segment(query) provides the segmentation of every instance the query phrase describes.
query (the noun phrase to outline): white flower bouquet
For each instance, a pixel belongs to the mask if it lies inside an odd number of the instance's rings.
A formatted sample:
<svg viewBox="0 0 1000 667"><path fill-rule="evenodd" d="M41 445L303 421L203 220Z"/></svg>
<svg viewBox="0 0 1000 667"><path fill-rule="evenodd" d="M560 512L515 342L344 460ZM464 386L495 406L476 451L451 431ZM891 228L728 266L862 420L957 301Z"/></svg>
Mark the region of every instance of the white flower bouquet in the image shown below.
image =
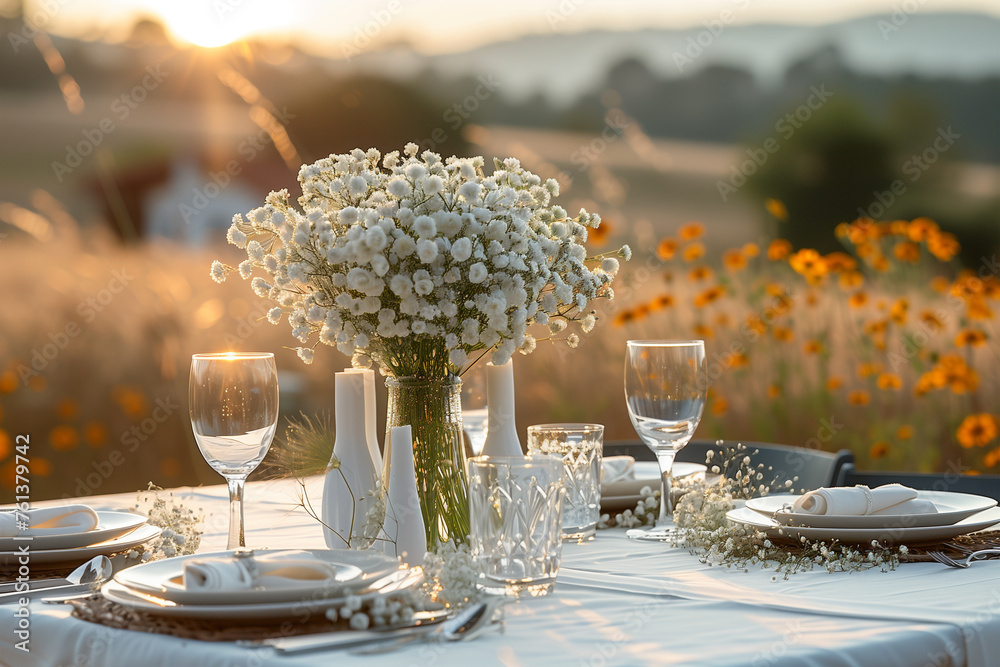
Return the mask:
<svg viewBox="0 0 1000 667"><path fill-rule="evenodd" d="M514 157L495 162L493 174L485 175L483 158L442 158L412 144L383 156L375 149L331 156L300 169L300 210L290 205L287 191L271 192L264 206L234 217L227 240L245 250L248 258L237 267L242 278L251 279L254 292L277 303L267 316L275 324L286 314L302 360L311 363L317 342L337 347L361 368L374 361L390 380L387 426L412 425L418 491L429 546L469 535L458 375L491 351L493 364L505 364L516 350L526 354L534 350L537 338L528 331L533 324L544 326L542 337L578 345L578 334L566 329L574 320L584 333L595 327L597 315L590 305L598 298L614 298L611 284L620 265L615 255L629 259L629 247L589 258L584 247L589 229L600 225L600 217L582 210L573 219L551 199L558 194L558 184L525 171ZM215 261L211 276L221 282L234 268Z"/></svg>
<svg viewBox="0 0 1000 667"><path fill-rule="evenodd" d="M597 315L587 307L597 298L614 298L610 285L619 266L615 255L630 257L629 247L589 259L584 247L589 227L598 227L600 218L583 210L573 219L551 199L558 195L558 183L529 173L513 158L495 162L495 172L485 175L483 157L443 159L429 150L417 157L418 146L412 144L383 156L375 149L331 156L300 168L301 211L290 205L288 191L271 192L263 206L233 220L227 239L248 253L237 271L246 280L259 268L266 276L253 277L253 291L278 303L267 316L275 324L286 313L294 336L304 344L314 340L336 347L361 367L373 359L387 376L437 378L459 373L475 354L477 358L491 350L494 364L506 363L515 350L529 354L537 342L527 329L534 323L548 326L548 338L563 334L569 321L577 320L584 333L593 328ZM211 274L220 283L233 268L216 261ZM296 348L303 361L311 363L316 343ZM573 347L579 340L574 332L561 338Z"/></svg>

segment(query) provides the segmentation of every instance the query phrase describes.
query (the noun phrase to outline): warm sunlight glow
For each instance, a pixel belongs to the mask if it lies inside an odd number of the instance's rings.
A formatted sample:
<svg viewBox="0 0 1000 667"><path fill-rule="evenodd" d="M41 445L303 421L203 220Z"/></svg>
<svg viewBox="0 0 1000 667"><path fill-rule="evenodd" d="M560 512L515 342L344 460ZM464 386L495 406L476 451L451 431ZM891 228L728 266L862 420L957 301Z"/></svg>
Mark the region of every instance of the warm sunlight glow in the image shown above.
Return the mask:
<svg viewBox="0 0 1000 667"><path fill-rule="evenodd" d="M223 46L236 40L237 36L228 35L221 31L204 25L188 25L180 27L170 27L171 32L182 41L198 46L208 48L213 48Z"/></svg>
<svg viewBox="0 0 1000 667"><path fill-rule="evenodd" d="M205 48L215 48L253 36L282 29L297 20L297 11L284 9L279 14L268 10L266 5L243 0L217 0L213 2L204 2L200 0L175 0L169 3L157 3L154 11L159 14L170 33L179 41Z"/></svg>
<svg viewBox="0 0 1000 667"><path fill-rule="evenodd" d="M207 48L213 48L223 46L244 37L248 33L240 34L232 23L210 20L212 17L199 17L200 12L184 11L175 12L168 10L164 19L168 29L178 40L194 45Z"/></svg>

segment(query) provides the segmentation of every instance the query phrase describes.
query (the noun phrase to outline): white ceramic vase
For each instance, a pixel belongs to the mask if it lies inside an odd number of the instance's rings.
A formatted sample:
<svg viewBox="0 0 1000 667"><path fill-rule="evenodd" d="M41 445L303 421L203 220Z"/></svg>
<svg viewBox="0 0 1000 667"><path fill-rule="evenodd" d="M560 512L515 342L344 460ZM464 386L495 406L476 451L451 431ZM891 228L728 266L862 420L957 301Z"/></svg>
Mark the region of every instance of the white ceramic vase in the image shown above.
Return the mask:
<svg viewBox="0 0 1000 667"><path fill-rule="evenodd" d="M488 423L488 431L482 454L488 456L518 457L524 455L517 433L515 417L515 398L512 359L501 366L494 366L491 362L486 364Z"/></svg>
<svg viewBox="0 0 1000 667"><path fill-rule="evenodd" d="M378 442L377 423L377 409L375 379L375 372L370 369L351 368L344 371L350 373L358 373L364 375L365 389L364 407L365 413L365 435L370 455L375 469L381 473L383 466L383 462Z"/></svg>
<svg viewBox="0 0 1000 667"><path fill-rule="evenodd" d="M411 426L392 427L390 434L390 441L387 445L387 450L391 449L388 474L388 498L384 528L386 539L386 554L400 558L408 564L420 564L427 550L425 527L416 485Z"/></svg>
<svg viewBox="0 0 1000 667"><path fill-rule="evenodd" d="M366 435L365 402L365 377L362 373L342 372L335 375L335 413L336 435L333 456L339 463L338 468L329 468L325 480L322 501L322 516L326 545L331 548L368 548L376 536L363 536L368 510L375 504L374 492L379 477L372 460Z"/></svg>

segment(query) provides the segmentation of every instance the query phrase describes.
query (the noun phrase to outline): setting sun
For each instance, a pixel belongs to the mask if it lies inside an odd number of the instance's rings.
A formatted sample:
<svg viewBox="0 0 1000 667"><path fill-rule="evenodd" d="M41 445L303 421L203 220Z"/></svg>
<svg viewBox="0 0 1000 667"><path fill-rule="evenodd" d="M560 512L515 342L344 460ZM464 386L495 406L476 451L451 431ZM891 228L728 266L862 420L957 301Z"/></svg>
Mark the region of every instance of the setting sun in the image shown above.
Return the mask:
<svg viewBox="0 0 1000 667"><path fill-rule="evenodd" d="M283 11L277 15L264 11L254 3L237 0L219 0L210 4L193 0L159 4L155 9L160 15L169 32L180 42L206 48L216 48L258 34L262 34L281 28L294 20L294 12Z"/></svg>

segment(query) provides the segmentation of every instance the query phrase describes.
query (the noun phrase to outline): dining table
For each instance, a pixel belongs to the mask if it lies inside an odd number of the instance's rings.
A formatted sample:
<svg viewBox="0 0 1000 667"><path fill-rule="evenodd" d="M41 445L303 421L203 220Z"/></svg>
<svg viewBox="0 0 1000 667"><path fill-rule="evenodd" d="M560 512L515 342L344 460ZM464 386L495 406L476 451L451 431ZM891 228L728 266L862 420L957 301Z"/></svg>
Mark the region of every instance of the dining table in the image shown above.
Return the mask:
<svg viewBox="0 0 1000 667"><path fill-rule="evenodd" d="M623 528L600 529L593 541L564 543L557 583L549 596L512 601L502 607L502 622L471 641L444 643L412 643L390 653L364 655L331 648L307 653L283 653L269 646L230 641L208 641L107 626L77 618L70 605L31 601L29 651L17 648L15 604L0 604L0 664L13 666L146 667L204 666L397 665L471 665L604 667L610 665L645 665L883 667L989 667L1000 665L1000 561L975 562L969 569L952 568L935 562L902 562L895 570L828 572L825 566L784 576L755 565L741 568L708 564L686 548L628 539ZM246 540L249 547L325 549L322 526L300 506L303 488L315 504L322 491L322 477L303 480L281 479L249 482L246 491ZM225 548L229 515L227 487L220 485L169 489L159 494L204 514L199 553L218 552ZM35 507L80 502L100 510L130 510L137 504L135 492L38 502Z"/></svg>

